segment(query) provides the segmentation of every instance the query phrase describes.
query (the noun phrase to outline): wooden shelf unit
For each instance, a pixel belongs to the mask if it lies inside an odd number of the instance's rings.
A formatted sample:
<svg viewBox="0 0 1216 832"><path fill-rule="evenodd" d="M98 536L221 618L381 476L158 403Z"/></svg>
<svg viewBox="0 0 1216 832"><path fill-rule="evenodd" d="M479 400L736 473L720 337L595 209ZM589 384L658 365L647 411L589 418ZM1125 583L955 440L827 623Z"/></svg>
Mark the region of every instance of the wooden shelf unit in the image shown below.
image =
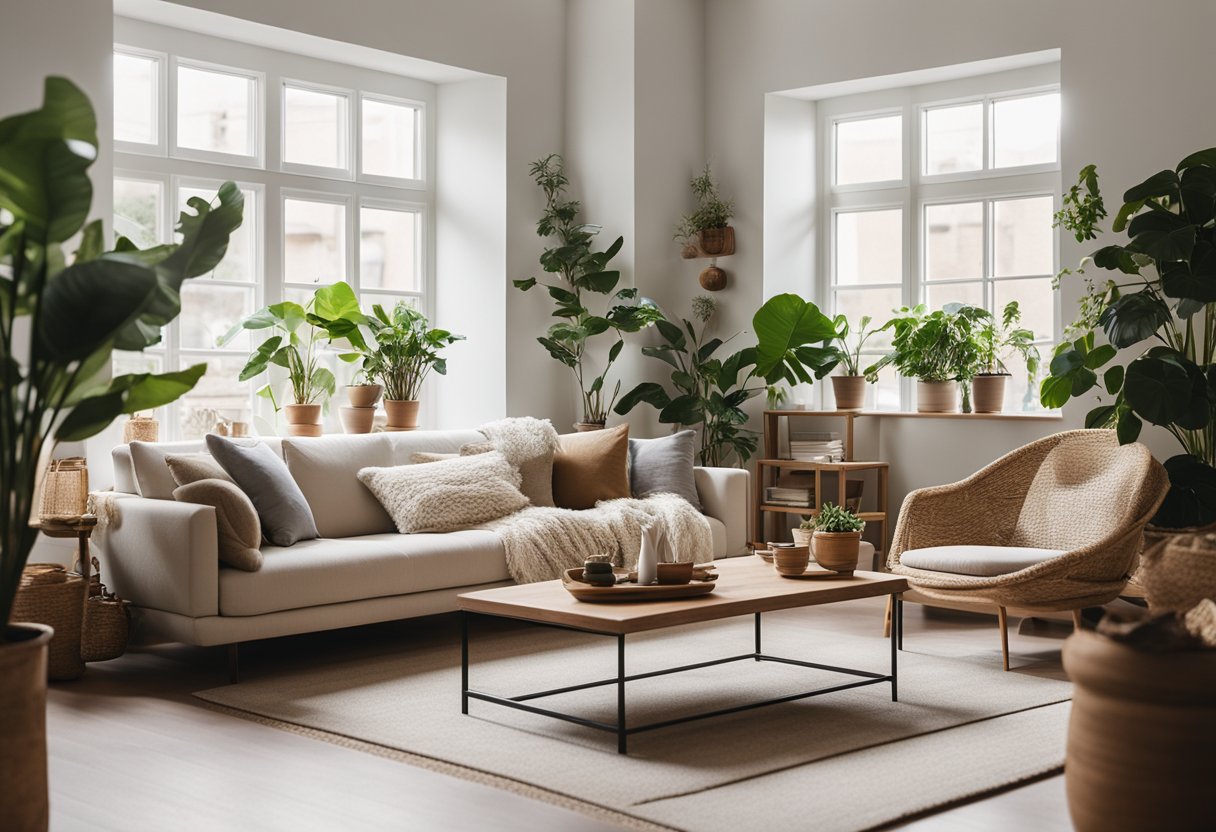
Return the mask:
<svg viewBox="0 0 1216 832"><path fill-rule="evenodd" d="M859 511L858 516L867 523L867 530L872 524L878 527L876 549L881 556L885 554L890 533L888 512L889 488L889 465L884 461L854 461L854 420L872 414L860 411L765 410L763 414L764 436L764 456L757 461L754 495L754 534L758 543L768 539L766 514L816 515L825 500L824 475L833 481L834 501L830 495L827 500L845 506L848 474L873 471L877 484L873 511ZM843 419L845 423L844 440L844 461L830 463L805 461L779 458L779 427L781 417L811 417ZM814 505L808 507L764 503L765 490L783 471L814 472ZM868 501L863 494L862 506Z"/></svg>

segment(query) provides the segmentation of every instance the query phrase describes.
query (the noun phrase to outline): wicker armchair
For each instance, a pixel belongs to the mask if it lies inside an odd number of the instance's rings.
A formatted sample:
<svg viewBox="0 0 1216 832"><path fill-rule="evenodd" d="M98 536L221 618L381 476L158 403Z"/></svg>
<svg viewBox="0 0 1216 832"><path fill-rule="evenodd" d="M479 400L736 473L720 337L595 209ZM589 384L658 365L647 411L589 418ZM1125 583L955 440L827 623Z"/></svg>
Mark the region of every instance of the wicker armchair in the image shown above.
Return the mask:
<svg viewBox="0 0 1216 832"><path fill-rule="evenodd" d="M1169 486L1165 470L1139 442L1121 446L1112 430L1074 430L1041 439L1009 453L960 483L916 490L905 497L887 562L892 572L906 576L912 588L931 601L972 600L997 606L1005 670L1009 670L1006 607L1034 611L1072 611L1075 623L1082 607L1101 605L1115 599L1123 589L1142 544L1143 529L1162 502ZM1053 552L1035 563L1000 574L972 574L916 568L901 563L903 554L938 547L986 547L1032 547Z"/></svg>

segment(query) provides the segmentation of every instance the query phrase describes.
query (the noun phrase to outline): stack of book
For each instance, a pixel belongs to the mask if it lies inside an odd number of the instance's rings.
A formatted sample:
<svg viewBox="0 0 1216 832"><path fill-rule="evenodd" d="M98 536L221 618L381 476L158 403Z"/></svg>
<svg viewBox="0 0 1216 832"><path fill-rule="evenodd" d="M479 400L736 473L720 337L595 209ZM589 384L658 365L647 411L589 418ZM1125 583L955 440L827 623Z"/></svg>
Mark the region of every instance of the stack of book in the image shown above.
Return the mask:
<svg viewBox="0 0 1216 832"><path fill-rule="evenodd" d="M813 504L814 488L778 487L767 487L765 495L766 504L796 507L809 507Z"/></svg>
<svg viewBox="0 0 1216 832"><path fill-rule="evenodd" d="M790 437L790 445L791 459L800 461L819 462L838 462L844 459L844 446L838 433L832 432L805 433Z"/></svg>

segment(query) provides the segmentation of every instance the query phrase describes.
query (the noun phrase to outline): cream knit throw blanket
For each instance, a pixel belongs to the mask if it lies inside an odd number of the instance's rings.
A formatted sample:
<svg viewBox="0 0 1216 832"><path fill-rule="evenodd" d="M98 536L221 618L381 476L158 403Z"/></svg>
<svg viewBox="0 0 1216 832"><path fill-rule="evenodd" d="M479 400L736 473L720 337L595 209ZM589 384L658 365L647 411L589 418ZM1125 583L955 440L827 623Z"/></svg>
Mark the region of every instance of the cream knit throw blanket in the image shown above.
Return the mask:
<svg viewBox="0 0 1216 832"><path fill-rule="evenodd" d="M499 420L482 425L478 429L508 461L517 466L540 457L551 457L559 448L558 434L549 420L542 420L531 417L519 417Z"/></svg>
<svg viewBox="0 0 1216 832"><path fill-rule="evenodd" d="M503 541L509 573L516 582L524 583L556 579L567 569L581 565L589 555L609 554L614 564L631 568L636 567L643 527L653 523L663 523L672 560L711 561L713 556L711 529L706 518L680 496L660 493L644 499L626 498L599 502L595 508L581 511L557 508L529 507L485 526L496 533Z"/></svg>

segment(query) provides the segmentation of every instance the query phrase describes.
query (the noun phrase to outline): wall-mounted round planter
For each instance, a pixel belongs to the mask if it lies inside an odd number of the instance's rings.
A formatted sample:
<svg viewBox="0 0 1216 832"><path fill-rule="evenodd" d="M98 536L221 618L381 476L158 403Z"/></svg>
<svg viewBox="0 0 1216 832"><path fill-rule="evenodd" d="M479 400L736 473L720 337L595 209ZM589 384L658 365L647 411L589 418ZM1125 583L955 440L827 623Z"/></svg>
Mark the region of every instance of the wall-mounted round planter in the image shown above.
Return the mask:
<svg viewBox="0 0 1216 832"><path fill-rule="evenodd" d="M713 264L702 271L699 278L700 284L705 290L714 292L724 290L727 284L727 273Z"/></svg>
<svg viewBox="0 0 1216 832"><path fill-rule="evenodd" d="M706 229L698 233L698 245L703 255L712 257L733 255L735 251L735 236L733 227L727 226L720 228Z"/></svg>

